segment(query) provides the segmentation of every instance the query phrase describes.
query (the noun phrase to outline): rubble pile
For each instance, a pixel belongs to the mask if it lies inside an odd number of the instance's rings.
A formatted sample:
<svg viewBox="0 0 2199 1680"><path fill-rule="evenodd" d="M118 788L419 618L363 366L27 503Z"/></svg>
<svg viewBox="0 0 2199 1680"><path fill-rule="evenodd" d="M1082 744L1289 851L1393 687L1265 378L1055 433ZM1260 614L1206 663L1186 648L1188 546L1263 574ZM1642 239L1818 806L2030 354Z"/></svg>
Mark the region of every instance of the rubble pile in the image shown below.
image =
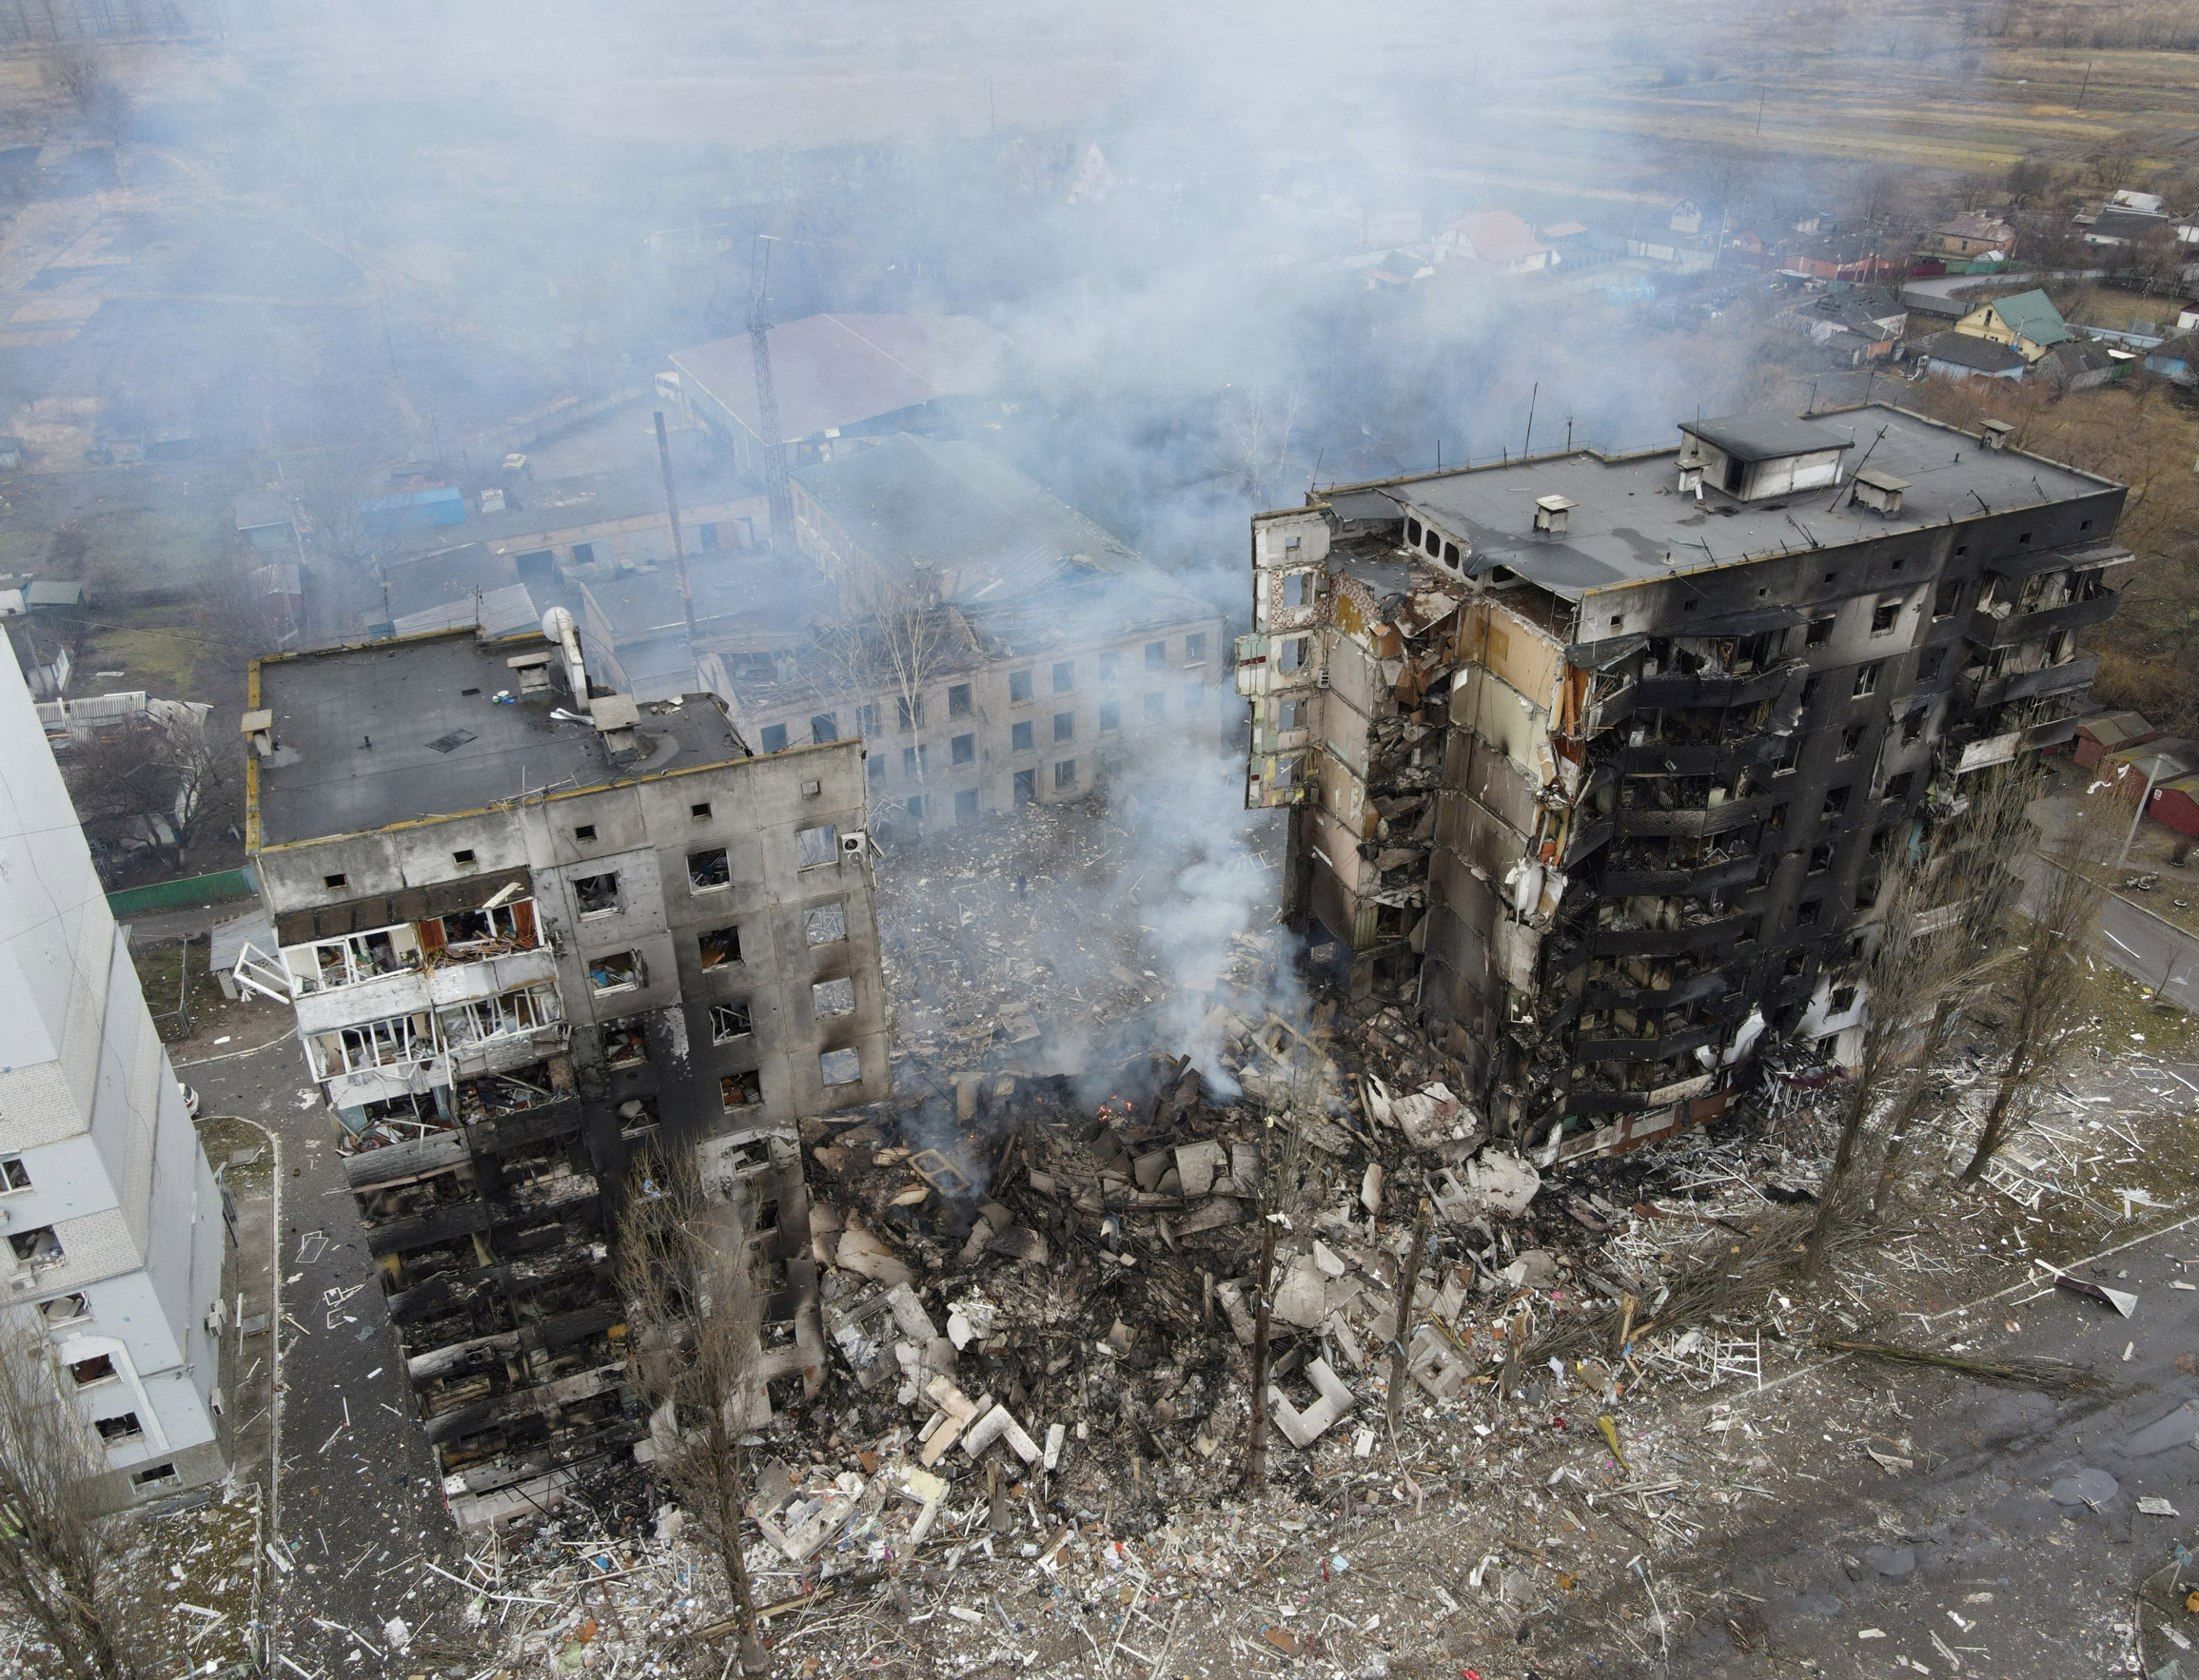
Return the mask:
<svg viewBox="0 0 2199 1680"><path fill-rule="evenodd" d="M1220 997L1262 996L1287 941L1282 929L1218 935L1191 978L1165 959L1185 847L1132 832L1140 809L1134 793L1109 800L1096 794L1074 805L1026 805L1011 822L974 824L931 834L893 869L879 873L881 955L888 993L894 998L894 1056L897 1065L951 1073L1066 1064L1070 1049L1109 1040L1180 998L1189 979ZM1241 836L1198 836L1213 846L1196 861L1202 891L1216 892L1218 874L1231 878L1226 895L1247 904L1272 904L1280 839L1272 813L1252 812Z"/></svg>

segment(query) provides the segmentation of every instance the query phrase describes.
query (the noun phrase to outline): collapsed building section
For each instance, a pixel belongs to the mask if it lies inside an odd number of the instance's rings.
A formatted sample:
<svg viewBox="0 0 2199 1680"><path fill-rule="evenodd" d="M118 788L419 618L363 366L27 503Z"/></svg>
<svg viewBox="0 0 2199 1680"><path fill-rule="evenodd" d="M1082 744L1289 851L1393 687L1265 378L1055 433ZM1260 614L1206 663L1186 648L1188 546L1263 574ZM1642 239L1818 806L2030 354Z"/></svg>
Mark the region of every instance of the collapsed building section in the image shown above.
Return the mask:
<svg viewBox="0 0 2199 1680"><path fill-rule="evenodd" d="M1237 687L1254 710L1247 805L1292 808L1286 913L1349 988L1409 998L1500 1134L1527 1139L1541 1160L1620 1149L1724 1111L1766 1034L1852 1057L1889 856L1976 771L2071 739L2097 659L2080 655L2077 633L2114 612L2123 487L1882 404L1809 417L1745 416L1683 425L1679 447L1620 457L1581 450L1490 467L1337 488L1252 521L1255 630L1237 644Z"/></svg>
<svg viewBox="0 0 2199 1680"><path fill-rule="evenodd" d="M795 1130L796 1117L881 1098L889 1083L859 742L752 757L710 694L641 705L591 685L569 618L553 612L542 635L490 641L461 631L258 661L251 672L248 841L274 931L272 951L247 945L236 979L291 1006L309 1068L330 1108L425 1427L461 1519L492 1516L555 1487L571 1467L631 1441L635 1431L610 1246L623 1184L650 1154L707 1143L718 1186L766 1245L765 1369L775 1382L815 1385L822 1362Z"/></svg>

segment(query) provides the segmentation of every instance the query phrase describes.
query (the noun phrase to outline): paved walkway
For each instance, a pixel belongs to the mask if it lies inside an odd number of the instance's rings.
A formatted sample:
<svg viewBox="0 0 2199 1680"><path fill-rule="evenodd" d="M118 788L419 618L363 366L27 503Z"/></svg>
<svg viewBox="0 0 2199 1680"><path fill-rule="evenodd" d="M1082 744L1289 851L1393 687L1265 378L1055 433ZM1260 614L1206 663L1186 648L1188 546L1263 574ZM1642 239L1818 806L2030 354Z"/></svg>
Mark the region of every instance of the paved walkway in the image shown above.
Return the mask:
<svg viewBox="0 0 2199 1680"><path fill-rule="evenodd" d="M196 1065L187 1075L202 1096L202 1112L254 1119L278 1138L282 1160L279 1280L282 1387L272 1417L279 1440L277 1538L296 1566L270 1578L268 1665L285 1656L309 1674L410 1672L388 1650L383 1630L393 1616L417 1624L416 1595L442 1585L418 1558L449 1567L458 1546L426 1442L412 1416L409 1385L330 1132L331 1122L293 1042Z"/></svg>

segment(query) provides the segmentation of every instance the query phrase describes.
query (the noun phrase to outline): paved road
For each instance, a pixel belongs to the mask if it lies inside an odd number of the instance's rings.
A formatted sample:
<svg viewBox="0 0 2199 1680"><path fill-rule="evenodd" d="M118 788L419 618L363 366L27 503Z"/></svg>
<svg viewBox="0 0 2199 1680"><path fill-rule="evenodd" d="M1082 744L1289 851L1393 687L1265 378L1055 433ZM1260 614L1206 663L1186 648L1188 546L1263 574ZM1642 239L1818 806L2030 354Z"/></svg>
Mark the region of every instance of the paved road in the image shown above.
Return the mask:
<svg viewBox="0 0 2199 1680"><path fill-rule="evenodd" d="M2057 1289L2033 1290L1925 1325L1904 1324L1905 1338L1988 1359L2016 1353L2074 1360L2110 1375L2111 1391L2066 1397L1853 1359L1746 1404L1767 1422L1766 1452L1809 1473L1821 1489L1688 1569L1712 1602L1671 1670L1710 1678L1816 1672L1875 1676L1972 1673L2032 1680L2140 1671L2130 1623L2135 1588L2192 1540L2199 1500L2199 1382L2176 1358L2199 1352L2199 1223L2186 1223L2077 1270L2079 1275L2139 1297L2131 1319ZM2164 1621L2199 1639L2199 1616L2144 1616L2144 1672L2180 1654L2161 1631ZM1783 1427L1812 1386L1820 1390L1807 1429ZM2161 1499L2180 1516L2143 1514L2140 1498ZM1871 1460L1866 1444L1896 1462Z"/></svg>
<svg viewBox="0 0 2199 1680"><path fill-rule="evenodd" d="M417 1596L443 1585L413 1560L423 1554L446 1566L459 1544L442 1501L429 1450L410 1415L403 1368L329 1130L330 1123L293 1041L285 1040L255 1052L190 1065L182 1073L201 1093L205 1113L244 1115L281 1134L285 1174L279 1269L285 1301L280 1534L299 1565L289 1575L277 1571L268 1619L273 1648L312 1673L404 1671L387 1652L383 1629L393 1615L418 1624ZM353 1663L354 1640L343 1629L354 1630L374 1647Z"/></svg>

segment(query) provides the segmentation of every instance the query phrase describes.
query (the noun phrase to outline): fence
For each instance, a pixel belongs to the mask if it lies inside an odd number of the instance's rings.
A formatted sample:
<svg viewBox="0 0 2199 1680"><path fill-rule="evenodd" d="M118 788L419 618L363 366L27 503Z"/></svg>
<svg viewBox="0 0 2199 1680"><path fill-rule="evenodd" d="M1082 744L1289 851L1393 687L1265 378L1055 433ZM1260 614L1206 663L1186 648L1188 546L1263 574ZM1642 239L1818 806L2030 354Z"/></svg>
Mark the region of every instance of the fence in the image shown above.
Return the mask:
<svg viewBox="0 0 2199 1680"><path fill-rule="evenodd" d="M203 906L224 900L255 896L257 892L256 877L249 867L144 886L108 894L110 912L119 917Z"/></svg>

